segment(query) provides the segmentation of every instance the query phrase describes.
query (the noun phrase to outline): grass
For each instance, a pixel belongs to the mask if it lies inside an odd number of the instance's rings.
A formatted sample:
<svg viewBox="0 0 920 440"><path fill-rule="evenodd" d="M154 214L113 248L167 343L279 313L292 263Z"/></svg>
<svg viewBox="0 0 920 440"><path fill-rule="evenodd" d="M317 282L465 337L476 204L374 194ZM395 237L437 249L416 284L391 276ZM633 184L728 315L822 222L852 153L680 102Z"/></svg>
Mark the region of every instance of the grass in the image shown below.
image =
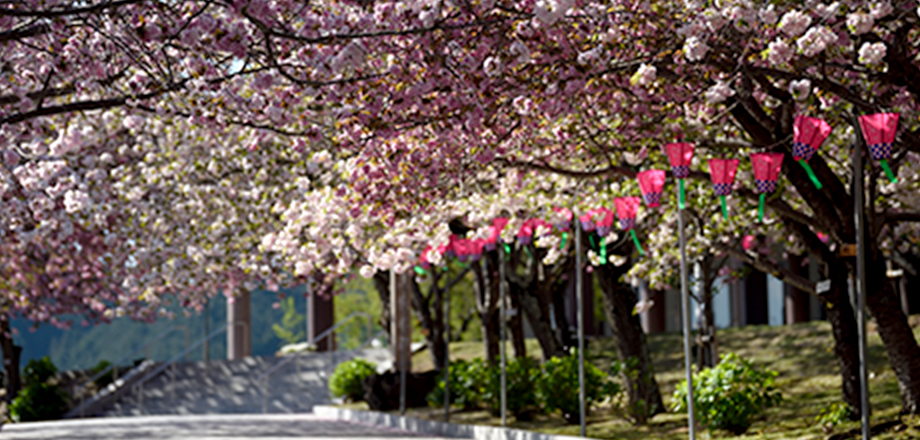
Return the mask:
<svg viewBox="0 0 920 440"><path fill-rule="evenodd" d="M732 351L760 366L778 371L777 386L783 393L784 401L767 412L745 435L736 437L726 432L701 433L700 438L823 439L828 437L815 421L822 409L840 400L841 379L837 374L830 326L824 321L779 327L755 326L720 330L717 335L720 353ZM669 412L654 417L647 426L633 427L613 405L594 409L588 417L587 436L600 439L685 439L687 435L687 415ZM897 420L900 404L897 381L889 365L880 339L873 326L869 324L868 349L869 383L873 425ZM670 404L675 385L684 378L684 362L681 334L669 333L649 336L649 343L657 378L666 406ZM532 421L523 422L508 418L510 427L554 434L579 435L579 426L566 424L560 415L543 415ZM615 357L614 343L610 338L589 341L588 352L590 361L604 370ZM499 426L501 420L484 410L462 411L455 409L451 416L451 422ZM458 342L450 345L452 360L483 357L482 342ZM911 427L873 435L873 439L920 439L920 419L904 419ZM408 416L443 421L443 408L417 408L408 410ZM429 352L423 351L413 356L413 371L425 371L432 368ZM834 428L834 434L860 428L859 422L845 422ZM539 346L535 340L527 340L527 351L531 356L539 357ZM920 316L913 316L911 322L916 337L920 339ZM509 344L508 354L513 355Z"/></svg>

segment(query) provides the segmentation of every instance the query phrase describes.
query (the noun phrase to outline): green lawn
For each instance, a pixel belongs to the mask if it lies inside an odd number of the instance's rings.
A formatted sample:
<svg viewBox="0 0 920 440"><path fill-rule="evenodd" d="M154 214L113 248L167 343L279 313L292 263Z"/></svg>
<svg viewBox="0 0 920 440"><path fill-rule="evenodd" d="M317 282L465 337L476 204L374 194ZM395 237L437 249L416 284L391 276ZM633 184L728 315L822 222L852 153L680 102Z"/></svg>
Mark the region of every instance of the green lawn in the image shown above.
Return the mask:
<svg viewBox="0 0 920 440"><path fill-rule="evenodd" d="M772 409L741 438L786 439L823 439L828 437L814 421L823 408L840 399L840 379L837 375L830 326L825 321L804 324L778 327L756 326L721 330L717 335L721 352L733 351L744 357L778 372L777 384L784 396L784 402ZM610 406L597 408L589 415L587 433L589 437L604 439L685 439L687 432L685 415L671 413L655 416L648 426L636 427L627 422L619 411ZM870 388L873 425L896 420L900 402L896 379L888 363L879 337L870 323L869 352ZM657 378L667 406L675 386L683 377L683 352L681 334L670 333L650 336L649 342ZM559 434L578 435L578 425L567 425L559 415L548 415L529 422L510 421L510 427ZM600 367L605 368L615 355L612 339L602 339L589 342L589 358ZM499 425L501 421L484 411L457 411L452 414L452 422ZM451 359L470 359L483 355L481 343L463 342L451 344ZM886 432L872 437L876 439L920 439L920 419L906 420L913 427L906 430ZM443 408L410 409L409 416L437 420L443 420ZM420 352L413 357L413 370L422 371L432 368L428 352ZM833 433L840 433L860 427L858 422L847 422L836 427ZM539 357L539 349L535 340L527 342L528 354ZM916 335L920 339L920 316L914 316L911 321ZM716 432L711 438L735 438L726 432ZM699 438L707 438L709 434L703 431Z"/></svg>

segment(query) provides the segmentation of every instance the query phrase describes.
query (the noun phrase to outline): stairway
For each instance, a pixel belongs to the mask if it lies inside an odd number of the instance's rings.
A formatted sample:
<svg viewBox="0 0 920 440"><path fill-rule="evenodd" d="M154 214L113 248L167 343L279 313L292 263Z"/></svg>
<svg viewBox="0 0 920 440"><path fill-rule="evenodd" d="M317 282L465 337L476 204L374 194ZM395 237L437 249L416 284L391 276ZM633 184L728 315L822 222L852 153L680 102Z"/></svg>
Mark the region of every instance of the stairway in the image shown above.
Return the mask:
<svg viewBox="0 0 920 440"><path fill-rule="evenodd" d="M175 364L145 383L141 389L134 388L126 390L119 398L94 413L95 416L126 416L137 415L262 413L264 406L269 413L309 412L314 405L327 404L332 402L328 392L327 379L338 363L355 358L364 358L378 364L378 371L383 371L393 364L388 349L373 348L360 350L304 354L282 366L268 377L269 391L266 403L264 390L265 384L258 378L266 371L285 359L281 357L252 357L236 360L224 360Z"/></svg>

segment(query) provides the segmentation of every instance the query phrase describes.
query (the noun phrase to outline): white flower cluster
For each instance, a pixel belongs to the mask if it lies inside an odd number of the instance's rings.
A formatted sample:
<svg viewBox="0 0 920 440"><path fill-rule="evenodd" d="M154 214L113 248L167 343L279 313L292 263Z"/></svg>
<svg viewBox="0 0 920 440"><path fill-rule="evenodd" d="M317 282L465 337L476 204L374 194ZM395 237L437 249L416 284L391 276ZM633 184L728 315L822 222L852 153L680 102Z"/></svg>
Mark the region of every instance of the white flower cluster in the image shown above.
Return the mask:
<svg viewBox="0 0 920 440"><path fill-rule="evenodd" d="M767 52L767 60L771 66L780 66L789 62L794 54L794 50L783 38L778 37L768 45Z"/></svg>
<svg viewBox="0 0 920 440"><path fill-rule="evenodd" d="M721 103L729 97L733 96L735 92L728 83L721 80L717 80L716 84L710 87L704 94L706 101L712 104Z"/></svg>
<svg viewBox="0 0 920 440"><path fill-rule="evenodd" d="M808 57L814 56L824 51L830 45L837 42L837 35L826 26L816 26L808 30L805 35L799 38L796 42L799 52Z"/></svg>
<svg viewBox="0 0 920 440"><path fill-rule="evenodd" d="M653 83L657 77L657 70L655 66L642 63L636 72L631 78L630 82L634 85L636 85L644 87Z"/></svg>
<svg viewBox="0 0 920 440"><path fill-rule="evenodd" d="M686 39L683 49L686 59L691 62L696 62L702 60L710 48L707 43L700 38L695 36L691 36Z"/></svg>
<svg viewBox="0 0 920 440"><path fill-rule="evenodd" d="M812 21L811 17L804 13L794 10L792 10L784 14L779 23L778 28L782 33L791 38L799 36L810 26Z"/></svg>
<svg viewBox="0 0 920 440"><path fill-rule="evenodd" d="M885 44L881 42L873 43L866 42L859 48L859 62L871 66L880 64L886 55L887 51Z"/></svg>

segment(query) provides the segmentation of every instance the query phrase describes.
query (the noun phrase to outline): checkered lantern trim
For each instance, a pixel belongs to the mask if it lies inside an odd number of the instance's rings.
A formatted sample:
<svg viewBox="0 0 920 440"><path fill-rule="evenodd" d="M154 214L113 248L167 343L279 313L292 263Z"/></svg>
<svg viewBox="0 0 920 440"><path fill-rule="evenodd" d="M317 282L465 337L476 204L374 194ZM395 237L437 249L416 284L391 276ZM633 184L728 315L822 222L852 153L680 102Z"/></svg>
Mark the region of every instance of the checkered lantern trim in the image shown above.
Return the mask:
<svg viewBox="0 0 920 440"><path fill-rule="evenodd" d="M598 226L597 228L597 232L598 236L603 237L608 236L611 230L612 229L608 226Z"/></svg>
<svg viewBox="0 0 920 440"><path fill-rule="evenodd" d="M869 145L870 153L874 160L891 159L893 143L878 143Z"/></svg>
<svg viewBox="0 0 920 440"><path fill-rule="evenodd" d="M677 166L672 166L672 171L675 178L685 178L689 177L690 167L687 165L681 165Z"/></svg>
<svg viewBox="0 0 920 440"><path fill-rule="evenodd" d="M643 199L648 206L653 207L658 206L660 203L662 192L647 192L642 194Z"/></svg>
<svg viewBox="0 0 920 440"><path fill-rule="evenodd" d="M799 142L793 142L793 156L802 160L808 161L814 154L817 151L809 145Z"/></svg>
<svg viewBox="0 0 920 440"><path fill-rule="evenodd" d="M582 220L580 220L581 225L583 230L586 231L591 231L595 230L596 226L594 222L589 220L588 221Z"/></svg>
<svg viewBox="0 0 920 440"><path fill-rule="evenodd" d="M714 186L715 194L719 196L727 196L731 194L732 185L725 183L715 183Z"/></svg>
<svg viewBox="0 0 920 440"><path fill-rule="evenodd" d="M635 218L620 218L619 220L620 226L622 230L626 230L633 229L635 226Z"/></svg>
<svg viewBox="0 0 920 440"><path fill-rule="evenodd" d="M777 182L775 180L773 181L763 180L759 179L755 179L756 187L759 193L773 193L776 189Z"/></svg>

